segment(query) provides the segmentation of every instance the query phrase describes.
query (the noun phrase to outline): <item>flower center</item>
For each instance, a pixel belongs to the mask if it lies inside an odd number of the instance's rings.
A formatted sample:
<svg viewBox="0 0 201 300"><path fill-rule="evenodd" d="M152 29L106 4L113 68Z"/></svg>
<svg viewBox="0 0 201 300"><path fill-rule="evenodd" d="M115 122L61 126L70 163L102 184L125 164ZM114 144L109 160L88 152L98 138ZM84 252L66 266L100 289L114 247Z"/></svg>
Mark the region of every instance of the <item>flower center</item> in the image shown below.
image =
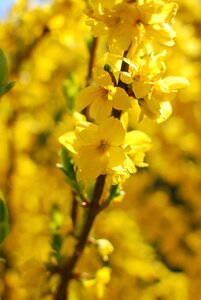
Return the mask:
<svg viewBox="0 0 201 300"><path fill-rule="evenodd" d="M135 81L139 81L140 79L140 74L136 74L133 78Z"/></svg>
<svg viewBox="0 0 201 300"><path fill-rule="evenodd" d="M102 98L102 99L106 101L107 99L108 101L108 90L106 90L106 89L101 87L100 90Z"/></svg>
<svg viewBox="0 0 201 300"><path fill-rule="evenodd" d="M107 141L103 140L102 139L98 147L98 151L102 153L107 152L105 151L109 150L110 146Z"/></svg>
<svg viewBox="0 0 201 300"><path fill-rule="evenodd" d="M135 26L140 33L144 33L145 24L139 19L137 21L136 19Z"/></svg>

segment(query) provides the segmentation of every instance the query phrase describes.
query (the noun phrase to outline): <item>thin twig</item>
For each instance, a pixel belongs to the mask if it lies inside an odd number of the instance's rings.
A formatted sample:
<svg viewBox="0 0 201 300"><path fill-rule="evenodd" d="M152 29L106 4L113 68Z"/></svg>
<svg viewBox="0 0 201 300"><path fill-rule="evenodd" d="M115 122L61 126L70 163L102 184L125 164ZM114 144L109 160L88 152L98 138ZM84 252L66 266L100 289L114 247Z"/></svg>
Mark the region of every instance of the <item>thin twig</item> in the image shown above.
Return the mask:
<svg viewBox="0 0 201 300"><path fill-rule="evenodd" d="M78 261L82 254L87 242L89 233L92 227L95 218L99 210L99 201L101 197L103 190L105 182L106 175L101 175L97 178L96 182L93 195L92 200L88 209L88 214L84 225L81 233L78 239L80 239L79 240L75 248L75 250L71 258L66 261L61 269L61 281L57 291L55 295L54 300L66 300L68 296L68 285L70 281L73 277L73 271Z"/></svg>
<svg viewBox="0 0 201 300"><path fill-rule="evenodd" d="M71 211L71 217L73 225L73 229L75 229L76 225L77 215L78 205L78 201L77 201L75 192L73 192L72 206Z"/></svg>
<svg viewBox="0 0 201 300"><path fill-rule="evenodd" d="M92 76L92 72L94 64L95 59L95 55L97 46L98 39L97 38L93 38L93 39L90 50L90 56L88 68L88 72L86 82L86 86L89 86L91 84Z"/></svg>
<svg viewBox="0 0 201 300"><path fill-rule="evenodd" d="M112 116L114 116L116 118L120 119L120 118L122 111L120 110L116 110L114 107L112 110ZM121 68L121 72L128 72L129 65L123 60L122 63ZM117 86L118 87L120 87L126 91L127 91L127 84L125 84L119 77L119 80ZM122 57L126 58L128 51L128 50L124 52L124 56Z"/></svg>

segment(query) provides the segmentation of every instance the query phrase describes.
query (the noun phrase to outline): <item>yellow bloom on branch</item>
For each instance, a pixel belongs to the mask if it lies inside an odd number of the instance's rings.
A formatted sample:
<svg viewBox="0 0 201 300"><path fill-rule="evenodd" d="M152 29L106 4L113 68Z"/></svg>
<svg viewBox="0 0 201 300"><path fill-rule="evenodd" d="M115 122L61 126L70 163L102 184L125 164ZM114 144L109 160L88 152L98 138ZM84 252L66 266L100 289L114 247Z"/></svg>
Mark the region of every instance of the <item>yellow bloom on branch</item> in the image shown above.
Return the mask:
<svg viewBox="0 0 201 300"><path fill-rule="evenodd" d="M184 77L170 76L162 79L159 79L154 85L152 92L142 99L138 100L141 107L141 113L140 120L143 116L143 114L152 119L156 119L159 122L165 121L170 115L172 111L170 101L171 101L175 98L178 91L178 89L184 88L189 86L190 85L189 80Z"/></svg>
<svg viewBox="0 0 201 300"><path fill-rule="evenodd" d="M113 108L120 110L125 110L131 107L130 99L125 90L119 87L115 87L113 83L109 74L106 71L103 70L96 72L96 80L99 86L89 86L83 89L78 95L76 99L76 110L81 111L88 106L90 106L89 111L90 116L98 122L99 122L110 116Z"/></svg>
<svg viewBox="0 0 201 300"><path fill-rule="evenodd" d="M165 45L170 46L174 45L175 31L172 29L171 24L174 20L178 7L177 3L174 2L166 3L166 1L155 1L151 0L137 1L134 3L119 3L108 8L102 7L99 5L100 1L92 1L93 6L88 9L87 14L89 18L86 23L91 26L93 35L98 37L108 32L110 49L111 50L119 49L123 51L128 49L132 41L140 41L145 36L155 40Z"/></svg>
<svg viewBox="0 0 201 300"><path fill-rule="evenodd" d="M131 159L129 154L134 155L132 154L143 150L144 144L150 144L150 140L144 133L145 140L135 139L131 134L126 132L121 122L117 118L111 117L106 119L98 125L88 122L82 122L76 127L75 132L69 132L60 137L59 141L73 154L74 161L77 168L77 174L78 180L85 179L95 179L100 175L109 174L117 178L117 175L124 175L136 172L135 164ZM147 151L146 146L144 151Z"/></svg>

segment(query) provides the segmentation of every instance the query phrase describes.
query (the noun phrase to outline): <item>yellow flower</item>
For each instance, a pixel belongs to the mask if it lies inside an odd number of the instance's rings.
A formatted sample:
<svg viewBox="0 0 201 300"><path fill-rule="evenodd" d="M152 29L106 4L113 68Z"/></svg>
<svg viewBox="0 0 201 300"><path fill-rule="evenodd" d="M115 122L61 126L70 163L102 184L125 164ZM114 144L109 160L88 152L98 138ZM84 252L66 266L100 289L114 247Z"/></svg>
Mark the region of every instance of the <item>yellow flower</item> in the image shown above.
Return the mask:
<svg viewBox="0 0 201 300"><path fill-rule="evenodd" d="M105 289L107 285L110 281L111 277L111 269L108 267L103 267L99 269L98 269L96 273L94 278L90 279L87 279L83 280L83 285L87 288L93 287L96 292L98 298L101 299L103 298L105 293Z"/></svg>
<svg viewBox="0 0 201 300"><path fill-rule="evenodd" d="M75 162L78 168L78 179L93 179L97 178L100 174L107 174L112 171L112 169L124 163L126 156L124 152L120 147L125 137L125 131L121 123L118 119L112 117L103 121L99 126L88 122L84 122L79 125L76 129L75 134L71 133L73 132L68 133L60 138L60 142L69 150L75 153Z"/></svg>
<svg viewBox="0 0 201 300"><path fill-rule="evenodd" d="M147 55L143 55L143 57L138 57L137 55L131 60L126 60L129 65L129 72L121 72L120 76L121 80L127 84L128 84L132 85L132 88L135 98L139 99L144 97L149 94L155 82L159 79L161 75L164 71L166 69L164 61L163 62L165 54L166 56L166 51L162 51L160 54L156 55L151 54Z"/></svg>
<svg viewBox="0 0 201 300"><path fill-rule="evenodd" d="M170 46L174 45L174 39L176 35L170 24L172 23L177 10L178 6L175 2L165 3L165 1L148 1L144 0L133 3L119 3L108 9L95 9L91 8L87 13L90 18L86 23L92 27L92 32L94 36L100 36L108 32L110 44L110 49L117 50L117 49L126 50L128 49L132 41L140 41L142 37L153 38L163 44ZM96 4L97 4L97 1L92 1Z"/></svg>
<svg viewBox="0 0 201 300"><path fill-rule="evenodd" d="M124 143L128 145L129 149L129 150L127 153L132 160L135 166L141 167L145 167L149 165L148 164L144 162L144 160L145 152L146 152L150 149L151 145L151 139L144 133L138 130L133 130L129 132L126 135Z"/></svg>
<svg viewBox="0 0 201 300"><path fill-rule="evenodd" d="M125 110L131 107L130 99L125 90L119 87L115 87L109 75L106 71L102 70L98 70L95 75L97 83L101 86L90 86L83 89L78 95L76 99L76 110L79 111L83 110L86 107L90 105L89 113L92 118L99 122L110 116L113 108L120 110Z"/></svg>
<svg viewBox="0 0 201 300"><path fill-rule="evenodd" d="M114 250L114 248L111 242L106 239L98 239L96 242L96 243L98 250L104 261L108 261L109 257L109 256Z"/></svg>
<svg viewBox="0 0 201 300"><path fill-rule="evenodd" d="M154 85L150 93L145 96L146 97L140 98L139 97L138 102L141 108L141 113L138 121L142 120L142 119L145 114L148 118L152 119L156 119L158 123L159 122L165 121L170 115L172 111L171 106L172 105L168 102L174 99L178 90L179 89L184 88L190 85L189 80L184 77L169 76L162 79L159 79Z"/></svg>
<svg viewBox="0 0 201 300"><path fill-rule="evenodd" d="M80 123L76 128L74 132L67 133L60 137L59 141L72 153L77 169L77 174L78 180L85 179L95 179L100 175L109 174L117 178L119 177L115 175L120 175L120 176L136 172L136 168L129 155L139 150L140 144L143 146L139 140L135 140L131 134L127 134L121 122L117 118L111 117L106 119L98 125L87 122Z"/></svg>

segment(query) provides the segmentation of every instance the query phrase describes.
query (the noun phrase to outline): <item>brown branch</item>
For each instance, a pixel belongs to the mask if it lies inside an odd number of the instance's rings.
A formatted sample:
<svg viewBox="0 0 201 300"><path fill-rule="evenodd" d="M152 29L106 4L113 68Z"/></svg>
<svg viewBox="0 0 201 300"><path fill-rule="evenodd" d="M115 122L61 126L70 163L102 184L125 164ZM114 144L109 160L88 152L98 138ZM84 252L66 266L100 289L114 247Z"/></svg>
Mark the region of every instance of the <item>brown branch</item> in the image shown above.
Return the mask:
<svg viewBox="0 0 201 300"><path fill-rule="evenodd" d="M88 214L85 222L83 226L82 231L78 239L80 239L79 240L75 248L75 250L71 258L67 260L66 261L61 269L61 279L60 284L54 298L54 300L66 300L68 297L68 290L67 292L69 282L73 277L73 271L77 263L83 252L87 242L90 230L91 230L94 220L99 211L99 201L101 197L103 190L105 182L106 175L101 175L97 178L96 182L93 195L92 200L88 209Z"/></svg>
<svg viewBox="0 0 201 300"><path fill-rule="evenodd" d="M49 29L45 24L42 31L40 35L34 39L32 43L31 43L26 47L24 46L20 48L18 53L15 54L13 64L12 62L12 67L11 72L15 74L17 74L23 62L29 59L33 53L34 49L38 46L45 36L50 33L50 31Z"/></svg>
<svg viewBox="0 0 201 300"><path fill-rule="evenodd" d="M92 80L92 71L94 64L95 58L95 54L97 46L98 39L97 38L93 38L93 39L90 49L90 55L89 60L88 71L86 79L86 87L90 85ZM85 115L87 120L89 120L88 108L87 107L82 110L82 114L84 114Z"/></svg>
<svg viewBox="0 0 201 300"><path fill-rule="evenodd" d="M120 119L121 114L122 112L121 110L117 110L113 108L112 112L112 116L114 116L116 118ZM121 72L125 71L123 72L128 72L129 66L123 59L122 63L120 72L121 70ZM120 87L126 91L127 91L127 84L124 83L124 81L123 83L119 77L119 80L117 86L118 87ZM128 51L129 50L125 51L123 57L126 58Z"/></svg>
<svg viewBox="0 0 201 300"><path fill-rule="evenodd" d="M97 38L93 38L92 44L90 50L90 55L88 68L88 72L86 82L86 86L89 86L91 84L92 76L92 72L94 64L95 59L95 55L97 46L98 39Z"/></svg>
<svg viewBox="0 0 201 300"><path fill-rule="evenodd" d="M72 206L71 211L71 217L73 225L73 229L75 229L76 225L77 215L78 206L78 202L76 198L75 192L73 192Z"/></svg>

